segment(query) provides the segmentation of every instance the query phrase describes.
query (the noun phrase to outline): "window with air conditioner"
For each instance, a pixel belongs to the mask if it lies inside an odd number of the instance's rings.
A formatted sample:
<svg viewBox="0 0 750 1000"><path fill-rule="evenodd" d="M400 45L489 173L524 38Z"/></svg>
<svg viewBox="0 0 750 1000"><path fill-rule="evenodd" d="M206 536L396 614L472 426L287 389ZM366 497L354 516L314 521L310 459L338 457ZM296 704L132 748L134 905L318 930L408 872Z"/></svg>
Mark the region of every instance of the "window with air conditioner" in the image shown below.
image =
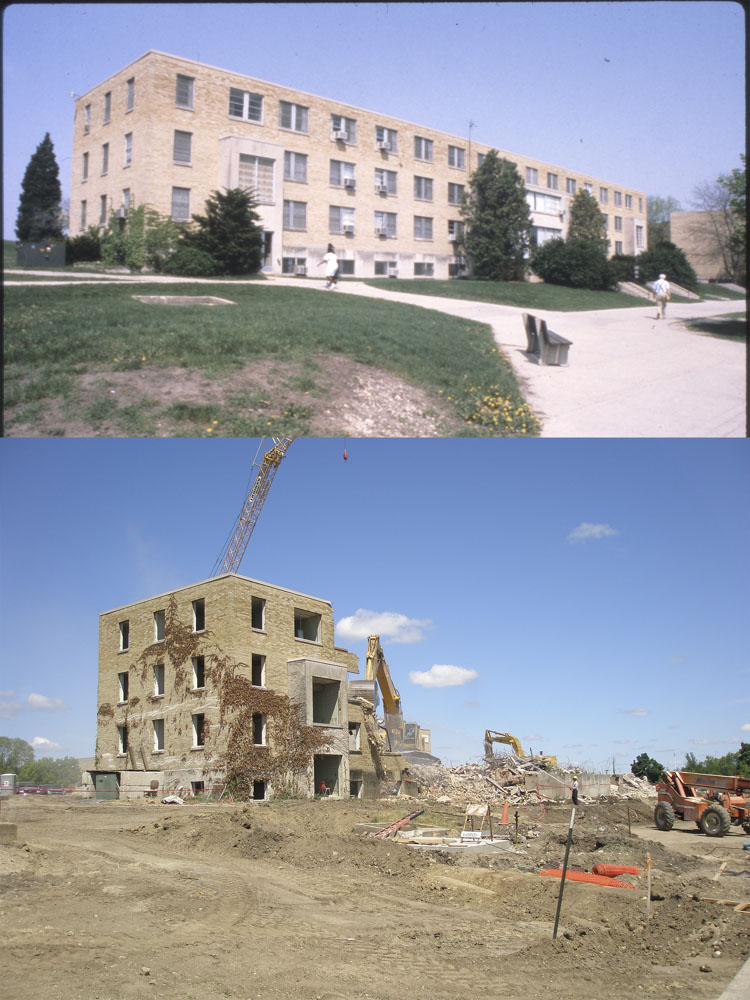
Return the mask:
<svg viewBox="0 0 750 1000"><path fill-rule="evenodd" d="M376 168L374 174L376 192L394 196L397 194L397 172L380 168Z"/></svg>
<svg viewBox="0 0 750 1000"><path fill-rule="evenodd" d="M395 238L397 235L397 213L383 212L378 211L374 213L374 222L376 235L390 238Z"/></svg>
<svg viewBox="0 0 750 1000"><path fill-rule="evenodd" d="M376 126L375 134L376 140L376 148L380 150L394 153L398 153L398 131L382 126Z"/></svg>
<svg viewBox="0 0 750 1000"><path fill-rule="evenodd" d="M356 120L342 115L331 114L331 133L333 138L338 141L343 141L349 144L356 144Z"/></svg>
<svg viewBox="0 0 750 1000"><path fill-rule="evenodd" d="M332 187L346 187L353 186L355 182L355 165L354 163L332 159L329 163L329 182Z"/></svg>
<svg viewBox="0 0 750 1000"><path fill-rule="evenodd" d="M355 222L355 209L345 206L329 206L329 232L333 234L345 233L353 233Z"/></svg>

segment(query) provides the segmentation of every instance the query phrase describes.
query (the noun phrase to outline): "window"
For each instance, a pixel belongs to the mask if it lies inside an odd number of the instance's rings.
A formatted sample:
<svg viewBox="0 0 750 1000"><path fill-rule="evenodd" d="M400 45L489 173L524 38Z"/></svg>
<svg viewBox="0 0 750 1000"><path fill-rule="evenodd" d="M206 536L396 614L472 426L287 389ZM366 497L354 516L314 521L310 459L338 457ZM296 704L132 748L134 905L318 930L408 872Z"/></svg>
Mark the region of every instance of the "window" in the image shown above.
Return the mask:
<svg viewBox="0 0 750 1000"><path fill-rule="evenodd" d="M173 144L173 159L175 163L191 164L191 153L192 133L184 131L175 130Z"/></svg>
<svg viewBox="0 0 750 1000"><path fill-rule="evenodd" d="M90 131L91 119L91 105L89 104L84 107L84 135Z"/></svg>
<svg viewBox="0 0 750 1000"><path fill-rule="evenodd" d="M478 153L477 156L477 166L480 168L486 158L487 154Z"/></svg>
<svg viewBox="0 0 750 1000"><path fill-rule="evenodd" d="M644 227L636 224L635 231L635 236L636 248L640 250L644 249L645 244L644 239Z"/></svg>
<svg viewBox="0 0 750 1000"><path fill-rule="evenodd" d="M284 156L284 180L303 182L307 182L307 155L300 153L289 151L285 151Z"/></svg>
<svg viewBox="0 0 750 1000"><path fill-rule="evenodd" d="M380 168L375 168L375 189L377 193L384 193L388 195L397 195L397 172Z"/></svg>
<svg viewBox="0 0 750 1000"><path fill-rule="evenodd" d="M340 187L345 187L353 186L355 181L355 164L348 162L335 160L331 159L329 169L329 182L331 186Z"/></svg>
<svg viewBox="0 0 750 1000"><path fill-rule="evenodd" d="M106 195L100 195L100 207L99 224L102 225L106 224L107 208L107 202Z"/></svg>
<svg viewBox="0 0 750 1000"><path fill-rule="evenodd" d="M171 218L175 221L190 221L190 189L179 187L172 187L171 212Z"/></svg>
<svg viewBox="0 0 750 1000"><path fill-rule="evenodd" d="M339 115L331 114L331 127L332 137L338 140L342 140L348 144L356 144L356 120Z"/></svg>
<svg viewBox="0 0 750 1000"><path fill-rule="evenodd" d="M448 186L448 200L450 205L461 205L463 201L464 191L464 185L449 183Z"/></svg>
<svg viewBox="0 0 750 1000"><path fill-rule="evenodd" d="M132 111L134 107L134 90L135 82L134 78L130 78L126 84L126 113Z"/></svg>
<svg viewBox="0 0 750 1000"><path fill-rule="evenodd" d="M603 213L603 230L607 230L609 226L609 216L605 213Z"/></svg>
<svg viewBox="0 0 750 1000"><path fill-rule="evenodd" d="M126 725L117 725L118 745L118 750L119 754L126 754L128 750L128 733Z"/></svg>
<svg viewBox="0 0 750 1000"><path fill-rule="evenodd" d="M130 188L124 188L122 191L122 204L124 213L127 218L130 206L131 196Z"/></svg>
<svg viewBox="0 0 750 1000"><path fill-rule="evenodd" d="M194 78L177 73L176 82L176 106L192 110L194 99Z"/></svg>
<svg viewBox="0 0 750 1000"><path fill-rule="evenodd" d="M205 656L196 656L192 658L193 680L193 689L201 689L205 687Z"/></svg>
<svg viewBox="0 0 750 1000"><path fill-rule="evenodd" d="M229 116L255 122L262 122L263 110L263 99L262 95L233 88L230 88L229 105Z"/></svg>
<svg viewBox="0 0 750 1000"><path fill-rule="evenodd" d="M258 597L251 597L251 625L252 629L265 630L265 608L266 600Z"/></svg>
<svg viewBox="0 0 750 1000"><path fill-rule="evenodd" d="M164 719L153 719L153 748L154 752L162 752L164 749Z"/></svg>
<svg viewBox="0 0 750 1000"><path fill-rule="evenodd" d="M382 212L376 211L374 215L375 229L376 235L385 236L389 238L395 238L397 234L397 229L396 224L397 218L396 213Z"/></svg>
<svg viewBox="0 0 750 1000"><path fill-rule="evenodd" d="M449 166L461 169L465 169L465 149L450 145L448 147L448 162Z"/></svg>
<svg viewBox="0 0 750 1000"><path fill-rule="evenodd" d="M337 234L342 233L351 233L354 231L355 219L355 212L353 208L341 206L329 206L329 232Z"/></svg>
<svg viewBox="0 0 750 1000"><path fill-rule="evenodd" d="M103 122L104 124L109 123L111 116L111 92L107 92L104 96L104 105Z"/></svg>
<svg viewBox="0 0 750 1000"><path fill-rule="evenodd" d="M81 230L85 230L87 222L87 203L85 199L80 202L81 213L80 218L80 226Z"/></svg>
<svg viewBox="0 0 750 1000"><path fill-rule="evenodd" d="M132 162L132 133L127 133L125 136L125 147L124 166L129 167Z"/></svg>
<svg viewBox="0 0 750 1000"><path fill-rule="evenodd" d="M434 157L433 148L433 141L419 136L415 136L414 141L414 154L415 158L429 162L433 162Z"/></svg>
<svg viewBox="0 0 750 1000"><path fill-rule="evenodd" d="M265 668L266 656L259 654L251 654L251 684L255 687L265 687Z"/></svg>
<svg viewBox="0 0 750 1000"><path fill-rule="evenodd" d="M623 255L623 244L620 240L615 243L615 254L618 255Z"/></svg>
<svg viewBox="0 0 750 1000"><path fill-rule="evenodd" d="M433 201L433 179L419 176L414 176L414 198L420 200Z"/></svg>
<svg viewBox="0 0 750 1000"><path fill-rule="evenodd" d="M154 641L159 642L164 640L165 632L165 610L159 610L153 613L154 625Z"/></svg>
<svg viewBox="0 0 750 1000"><path fill-rule="evenodd" d="M614 191L614 206L618 207L622 206L622 193L618 191Z"/></svg>
<svg viewBox="0 0 750 1000"><path fill-rule="evenodd" d="M349 722L348 726L349 738L349 751L360 751L361 723Z"/></svg>
<svg viewBox="0 0 750 1000"><path fill-rule="evenodd" d="M159 697L163 696L165 693L165 673L164 664L156 664L153 669L153 675L154 679L153 692L154 696Z"/></svg>
<svg viewBox="0 0 750 1000"><path fill-rule="evenodd" d="M593 194L593 186L591 183L585 182L583 186L584 190L589 194Z"/></svg>
<svg viewBox="0 0 750 1000"><path fill-rule="evenodd" d="M429 217L414 216L414 238L422 240L432 240L433 236L433 219Z"/></svg>
<svg viewBox="0 0 750 1000"><path fill-rule="evenodd" d="M375 276L397 276L397 260L376 260L374 263L374 272Z"/></svg>
<svg viewBox="0 0 750 1000"><path fill-rule="evenodd" d="M526 192L526 199L532 211L548 214L559 214L562 210L562 199L558 196L549 195L535 192Z"/></svg>
<svg viewBox="0 0 750 1000"><path fill-rule="evenodd" d="M562 230L546 227L534 226L533 231L537 246L541 246L549 240L562 237Z"/></svg>
<svg viewBox="0 0 750 1000"><path fill-rule="evenodd" d="M294 634L296 638L315 642L319 642L319 638L321 615L298 609L294 610Z"/></svg>
<svg viewBox="0 0 750 1000"><path fill-rule="evenodd" d="M204 746L205 717L203 713L192 715L193 739L193 747L200 748Z"/></svg>
<svg viewBox="0 0 750 1000"><path fill-rule="evenodd" d="M547 174L547 188L551 190L558 190L558 175L549 171Z"/></svg>
<svg viewBox="0 0 750 1000"><path fill-rule="evenodd" d="M434 277L434 263L430 262L414 262L414 277Z"/></svg>
<svg viewBox="0 0 750 1000"><path fill-rule="evenodd" d="M197 795L201 794L205 792L205 782L202 780L191 780L191 790L193 795Z"/></svg>
<svg viewBox="0 0 750 1000"><path fill-rule="evenodd" d="M638 200L639 207L638 211L642 213L643 211L643 200L640 196Z"/></svg>
<svg viewBox="0 0 750 1000"><path fill-rule="evenodd" d="M291 230L306 230L306 203L295 201L285 200L283 204L283 223L284 229Z"/></svg>
<svg viewBox="0 0 750 1000"><path fill-rule="evenodd" d="M266 714L255 713L252 715L253 735L253 744L257 746L262 746L266 744Z"/></svg>
<svg viewBox="0 0 750 1000"><path fill-rule="evenodd" d="M275 160L248 154L239 154L239 186L251 191L258 202L264 204L274 204L274 168Z"/></svg>
<svg viewBox="0 0 750 1000"><path fill-rule="evenodd" d="M89 152L84 152L82 159L82 180L86 180L88 178L89 160Z"/></svg>
<svg viewBox="0 0 750 1000"><path fill-rule="evenodd" d="M465 223L457 220L449 220L448 227L449 238L453 238L453 242L463 242L465 235Z"/></svg>
<svg viewBox="0 0 750 1000"><path fill-rule="evenodd" d="M625 208L632 210L633 204L633 200L632 195L626 194L625 197Z"/></svg>
<svg viewBox="0 0 750 1000"><path fill-rule="evenodd" d="M198 599L192 602L193 620L193 631L196 632L205 630L205 599Z"/></svg>
<svg viewBox="0 0 750 1000"><path fill-rule="evenodd" d="M527 166L525 171L526 181L527 184L538 185L538 169Z"/></svg>
<svg viewBox="0 0 750 1000"><path fill-rule="evenodd" d="M382 149L395 153L398 151L398 134L396 130L390 129L383 126L376 126L375 135L376 133L376 142L377 148Z"/></svg>
<svg viewBox="0 0 750 1000"><path fill-rule="evenodd" d="M312 681L312 696L313 724L332 725L337 725L339 716L338 706L340 686L340 682L313 676Z"/></svg>
<svg viewBox="0 0 750 1000"><path fill-rule="evenodd" d="M355 261L353 260L339 259L339 268L340 276L354 276L355 272Z"/></svg>
<svg viewBox="0 0 750 1000"><path fill-rule="evenodd" d="M127 671L118 673L118 703L128 702L129 692L129 674Z"/></svg>
<svg viewBox="0 0 750 1000"><path fill-rule="evenodd" d="M101 171L102 175L107 174L108 170L109 154L109 143L104 143L102 146L102 164Z"/></svg>
<svg viewBox="0 0 750 1000"><path fill-rule="evenodd" d="M124 651L129 649L129 620L124 620L118 623L119 633L119 650Z"/></svg>
<svg viewBox="0 0 750 1000"><path fill-rule="evenodd" d="M576 180L573 178L566 178L566 193L572 195L576 195L577 184Z"/></svg>
<svg viewBox="0 0 750 1000"><path fill-rule="evenodd" d="M305 274L307 261L305 257L282 257L282 274Z"/></svg>
<svg viewBox="0 0 750 1000"><path fill-rule="evenodd" d="M600 204L608 204L608 189L600 186Z"/></svg>
<svg viewBox="0 0 750 1000"><path fill-rule="evenodd" d="M623 222L622 217L618 216L614 216L614 225L615 231L623 231Z"/></svg>
<svg viewBox="0 0 750 1000"><path fill-rule="evenodd" d="M286 129L298 132L308 133L308 108L303 106L288 102L280 101L280 127Z"/></svg>

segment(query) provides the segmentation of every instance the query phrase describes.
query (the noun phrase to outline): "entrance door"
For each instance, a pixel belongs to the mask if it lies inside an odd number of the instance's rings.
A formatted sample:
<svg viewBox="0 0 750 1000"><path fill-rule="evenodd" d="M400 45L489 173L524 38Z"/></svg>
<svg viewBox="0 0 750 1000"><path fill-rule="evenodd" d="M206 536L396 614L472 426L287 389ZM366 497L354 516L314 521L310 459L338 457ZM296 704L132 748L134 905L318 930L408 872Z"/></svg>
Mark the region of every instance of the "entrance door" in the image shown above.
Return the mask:
<svg viewBox="0 0 750 1000"><path fill-rule="evenodd" d="M115 800L119 798L119 772L95 772L93 776L94 777L95 799L100 800L113 799Z"/></svg>

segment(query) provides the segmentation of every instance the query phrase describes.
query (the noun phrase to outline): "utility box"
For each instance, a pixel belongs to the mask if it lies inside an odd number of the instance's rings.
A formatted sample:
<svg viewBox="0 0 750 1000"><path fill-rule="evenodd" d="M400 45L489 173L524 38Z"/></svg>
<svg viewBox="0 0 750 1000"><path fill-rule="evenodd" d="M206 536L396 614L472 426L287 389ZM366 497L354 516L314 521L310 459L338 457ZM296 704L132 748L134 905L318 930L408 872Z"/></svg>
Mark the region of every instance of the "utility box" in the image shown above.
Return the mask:
<svg viewBox="0 0 750 1000"><path fill-rule="evenodd" d="M0 776L0 796L6 796L15 795L16 791L16 773L6 773L1 775Z"/></svg>
<svg viewBox="0 0 750 1000"><path fill-rule="evenodd" d="M64 266L66 261L65 242L56 243L50 242L31 242L17 244L17 265L27 267L57 267Z"/></svg>

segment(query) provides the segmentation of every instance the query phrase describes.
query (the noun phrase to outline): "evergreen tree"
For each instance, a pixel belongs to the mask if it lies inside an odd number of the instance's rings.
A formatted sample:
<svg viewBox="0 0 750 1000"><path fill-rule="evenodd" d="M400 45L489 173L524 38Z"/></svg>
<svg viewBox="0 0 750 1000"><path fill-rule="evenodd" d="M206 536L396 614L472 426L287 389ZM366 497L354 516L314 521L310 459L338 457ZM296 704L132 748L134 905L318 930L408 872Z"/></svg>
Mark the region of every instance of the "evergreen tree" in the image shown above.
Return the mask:
<svg viewBox="0 0 750 1000"><path fill-rule="evenodd" d="M185 242L209 255L216 263L220 274L234 275L256 273L263 264L264 236L255 207L256 203L248 190L236 187L223 193L217 190L206 200L206 215L192 215L197 228L186 234Z"/></svg>
<svg viewBox="0 0 750 1000"><path fill-rule="evenodd" d="M50 134L46 133L29 162L24 175L16 225L16 236L20 242L50 241L62 239L62 196L59 178L59 171Z"/></svg>
<svg viewBox="0 0 750 1000"><path fill-rule="evenodd" d="M654 759L649 757L648 753L642 753L632 762L631 771L634 775L648 779L650 783L654 784L659 781L661 774L664 769L663 765Z"/></svg>
<svg viewBox="0 0 750 1000"><path fill-rule="evenodd" d="M606 233L606 220L604 215L600 210L594 197L584 189L575 196L570 206L570 221L566 239L570 241L579 240L587 240L600 246L607 254L608 250L608 241Z"/></svg>
<svg viewBox="0 0 750 1000"><path fill-rule="evenodd" d="M532 225L529 206L526 199L524 183L514 163L498 156L497 151L491 150L471 177L461 213L467 223L465 249L476 277L498 281L523 280L526 269L526 257L531 243Z"/></svg>

